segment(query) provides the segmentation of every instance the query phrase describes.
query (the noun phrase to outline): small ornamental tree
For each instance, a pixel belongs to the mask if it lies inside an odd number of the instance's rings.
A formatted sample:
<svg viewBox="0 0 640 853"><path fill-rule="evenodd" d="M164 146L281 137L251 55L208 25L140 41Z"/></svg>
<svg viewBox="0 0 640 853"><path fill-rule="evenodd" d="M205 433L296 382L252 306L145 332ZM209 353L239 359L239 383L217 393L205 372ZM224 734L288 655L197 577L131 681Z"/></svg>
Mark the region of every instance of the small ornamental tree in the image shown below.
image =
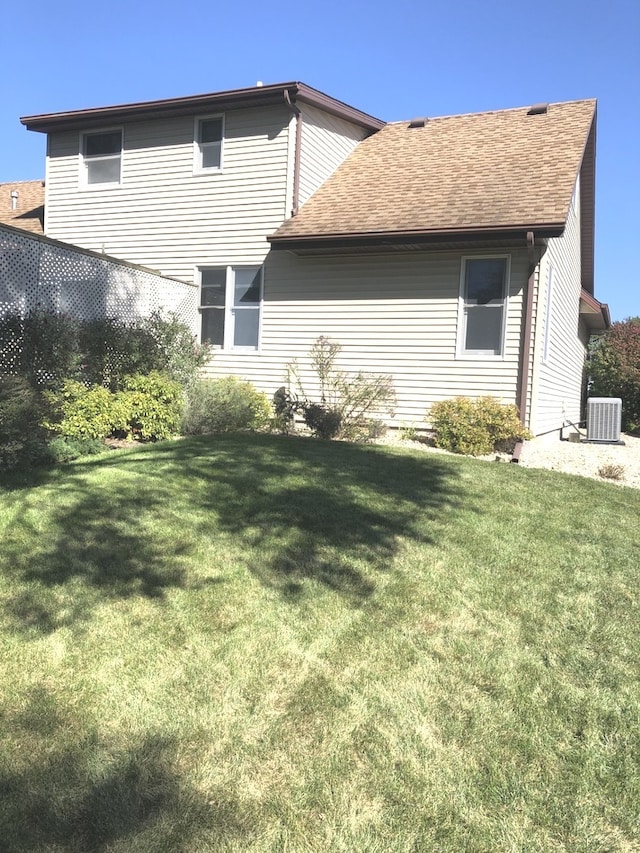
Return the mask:
<svg viewBox="0 0 640 853"><path fill-rule="evenodd" d="M277 426L285 432L293 425L295 413L301 412L307 425L317 437L328 439L338 437L353 441L367 441L382 435L387 427L382 421L375 419L372 415L386 412L391 418L395 414L396 394L391 376L361 372L354 375L346 373L337 367L336 361L342 349L341 345L325 336L319 336L309 350L310 361L317 378L317 388L320 398L319 402L311 402L303 387L299 365L295 359L287 365L287 380L288 388L284 386L276 391L273 400Z"/></svg>
<svg viewBox="0 0 640 853"><path fill-rule="evenodd" d="M627 432L640 432L640 316L613 323L607 332L593 340L590 350L590 385L589 394L593 397L620 397L622 401L622 427Z"/></svg>

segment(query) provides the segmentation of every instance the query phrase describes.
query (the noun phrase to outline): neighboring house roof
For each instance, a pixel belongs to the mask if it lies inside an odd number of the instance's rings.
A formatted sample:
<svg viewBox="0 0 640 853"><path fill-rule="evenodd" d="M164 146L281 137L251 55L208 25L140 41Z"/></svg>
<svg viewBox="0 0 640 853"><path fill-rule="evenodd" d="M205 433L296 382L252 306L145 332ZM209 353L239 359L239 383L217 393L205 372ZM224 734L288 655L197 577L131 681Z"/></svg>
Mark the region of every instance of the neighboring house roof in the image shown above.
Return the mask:
<svg viewBox="0 0 640 853"><path fill-rule="evenodd" d="M20 229L43 235L44 203L45 192L43 180L35 180L6 183L0 183L0 224L8 224Z"/></svg>
<svg viewBox="0 0 640 853"><path fill-rule="evenodd" d="M20 121L30 130L48 132L104 126L117 122L185 115L203 114L231 109L299 102L310 104L373 131L382 127L384 122L300 82L295 81L184 97L22 117Z"/></svg>
<svg viewBox="0 0 640 853"><path fill-rule="evenodd" d="M404 122L391 123L361 143L304 205L296 216L285 222L270 238L274 247L295 248L332 243L346 245L380 244L382 235L386 242L409 243L458 238L486 238L533 230L539 236L557 236L563 231L576 182L594 126L596 101L581 100L532 109L523 108ZM593 207L593 168L583 170L582 193L587 218Z"/></svg>

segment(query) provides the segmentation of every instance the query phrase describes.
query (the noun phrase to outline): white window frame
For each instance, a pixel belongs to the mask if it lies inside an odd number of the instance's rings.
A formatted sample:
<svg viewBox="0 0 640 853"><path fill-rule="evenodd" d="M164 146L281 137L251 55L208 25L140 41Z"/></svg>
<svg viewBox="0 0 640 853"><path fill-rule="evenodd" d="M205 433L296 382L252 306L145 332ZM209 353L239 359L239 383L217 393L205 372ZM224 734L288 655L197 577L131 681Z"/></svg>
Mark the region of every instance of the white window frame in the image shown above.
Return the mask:
<svg viewBox="0 0 640 853"><path fill-rule="evenodd" d="M458 323L456 353L457 359L482 360L489 360L496 361L505 360L506 334L511 274L511 256L507 254L484 255L483 254L462 256L461 262L458 309ZM466 349L467 320L466 301L466 289L467 267L468 263L475 260L505 260L505 269L503 285L503 294L501 302L502 316L500 335L500 353L487 350L474 350Z"/></svg>
<svg viewBox="0 0 640 853"><path fill-rule="evenodd" d="M194 174L215 174L223 171L223 166L225 134L225 114L222 113L196 117L194 121L194 137L193 168ZM203 122L214 119L221 119L220 161L218 166L203 167L202 160L203 145L206 146L212 145L214 143L200 143L200 128Z"/></svg>
<svg viewBox="0 0 640 853"><path fill-rule="evenodd" d="M256 353L260 351L262 336L262 314L264 298L264 267L257 265L226 265L207 264L198 266L196 276L201 296L202 292L202 273L207 270L225 270L225 301L224 308L203 305L201 299L199 307L200 314L208 310L218 310L224 312L224 329L222 346L214 344L209 344L215 351L232 351L236 353ZM241 307L235 305L235 273L239 270L250 270L260 273L260 292L257 308ZM244 310L258 310L258 329L256 346L234 346L236 312ZM202 343L202 322L200 322L199 336Z"/></svg>
<svg viewBox="0 0 640 853"><path fill-rule="evenodd" d="M124 127L112 127L98 130L84 131L80 133L79 148L79 164L80 184L81 188L88 190L112 188L122 185L122 179L123 158L124 146ZM120 150L119 155L112 154L106 155L85 155L85 149L86 139L89 137L111 134L120 133ZM119 167L118 180L101 182L89 183L88 178L88 169L91 162L101 161L114 159L118 157Z"/></svg>
<svg viewBox="0 0 640 853"><path fill-rule="evenodd" d="M553 301L555 274L554 266L550 266L548 273L547 296L545 308L544 334L543 345L543 356L542 360L544 364L548 364L551 350L551 327L553 307L552 303Z"/></svg>

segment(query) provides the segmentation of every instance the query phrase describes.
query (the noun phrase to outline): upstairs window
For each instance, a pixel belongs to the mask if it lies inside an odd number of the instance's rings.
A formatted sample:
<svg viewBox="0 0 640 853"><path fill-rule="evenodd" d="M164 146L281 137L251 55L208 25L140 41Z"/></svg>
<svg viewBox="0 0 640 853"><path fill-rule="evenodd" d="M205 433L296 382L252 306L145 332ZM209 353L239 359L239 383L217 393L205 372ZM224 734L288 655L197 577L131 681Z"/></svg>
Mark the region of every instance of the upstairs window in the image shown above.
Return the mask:
<svg viewBox="0 0 640 853"><path fill-rule="evenodd" d="M224 116L218 116L196 120L196 129L195 171L218 171L222 169L222 152L224 132Z"/></svg>
<svg viewBox="0 0 640 853"><path fill-rule="evenodd" d="M507 286L509 274L509 257L464 258L462 264L460 308L461 314L458 349L459 354L465 356L502 356L504 352L504 342Z"/></svg>
<svg viewBox="0 0 640 853"><path fill-rule="evenodd" d="M258 350L262 297L262 272L260 268L236 268L230 267L206 268L200 269L201 301L201 341L222 349L235 350Z"/></svg>
<svg viewBox="0 0 640 853"><path fill-rule="evenodd" d="M122 134L121 130L84 134L82 138L82 153L83 181L85 185L92 186L119 184L121 180Z"/></svg>

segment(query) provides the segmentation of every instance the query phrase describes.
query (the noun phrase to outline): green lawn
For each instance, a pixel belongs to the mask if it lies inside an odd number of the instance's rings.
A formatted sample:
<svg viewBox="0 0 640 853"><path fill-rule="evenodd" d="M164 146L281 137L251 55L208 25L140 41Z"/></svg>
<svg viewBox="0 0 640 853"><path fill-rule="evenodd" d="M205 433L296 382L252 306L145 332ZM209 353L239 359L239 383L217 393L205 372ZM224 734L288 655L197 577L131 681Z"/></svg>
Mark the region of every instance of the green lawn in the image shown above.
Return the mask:
<svg viewBox="0 0 640 853"><path fill-rule="evenodd" d="M292 438L241 435L180 441L104 455L49 472L7 480L0 490L0 851L204 852L209 851L381 851L640 851L640 491L565 475L433 454Z"/></svg>

